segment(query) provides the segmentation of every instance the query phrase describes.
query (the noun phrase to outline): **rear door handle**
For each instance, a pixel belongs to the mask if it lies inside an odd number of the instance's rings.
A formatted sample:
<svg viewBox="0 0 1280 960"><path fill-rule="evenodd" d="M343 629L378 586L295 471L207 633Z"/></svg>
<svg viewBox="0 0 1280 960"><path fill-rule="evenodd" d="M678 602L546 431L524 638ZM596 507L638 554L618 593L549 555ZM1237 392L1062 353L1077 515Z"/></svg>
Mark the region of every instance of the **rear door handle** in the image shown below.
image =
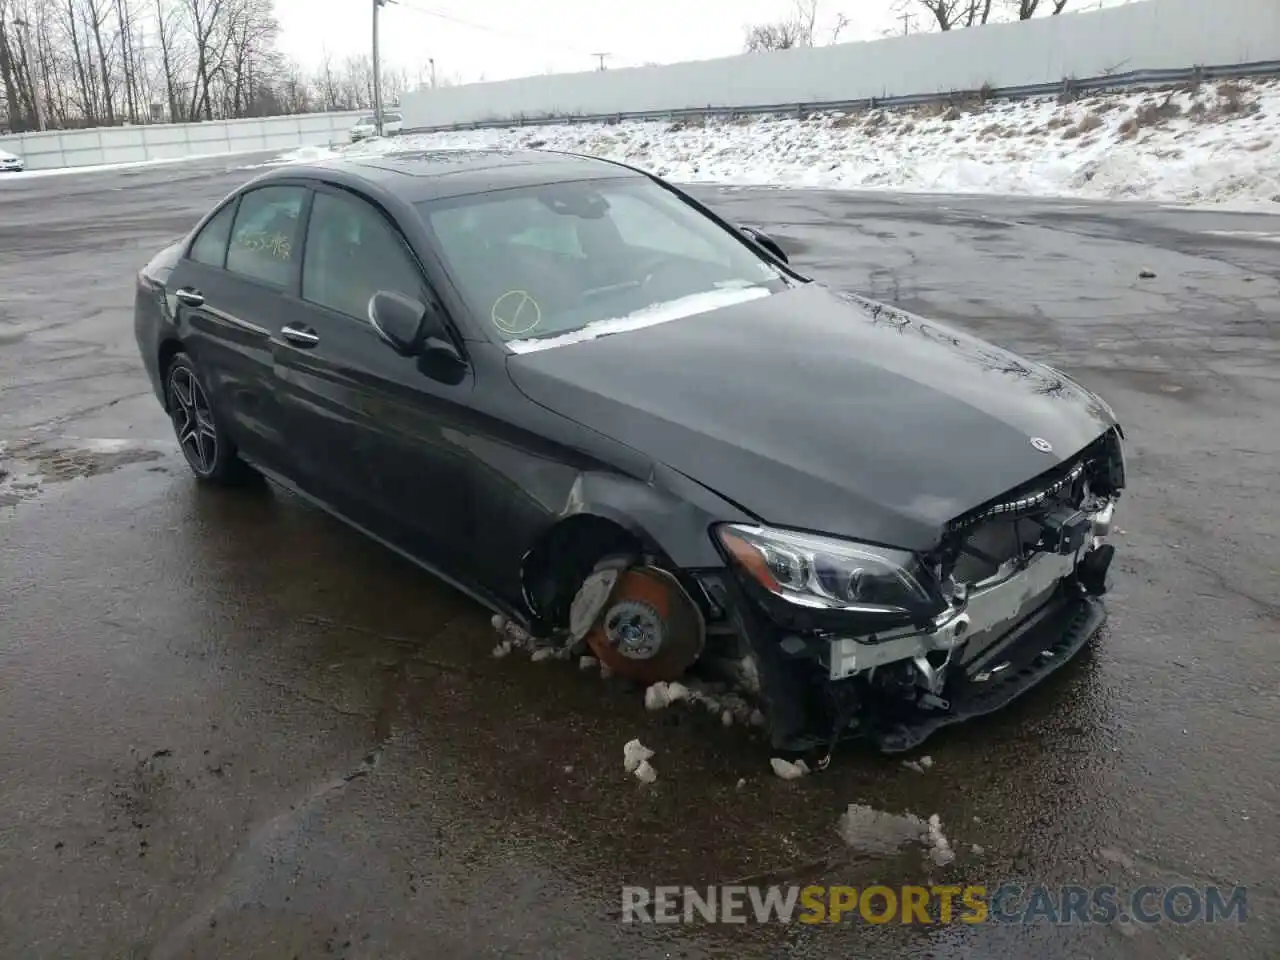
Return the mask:
<svg viewBox="0 0 1280 960"><path fill-rule="evenodd" d="M283 327L281 331L282 338L296 345L309 347L318 344L320 340L319 336L311 328L290 324Z"/></svg>
<svg viewBox="0 0 1280 960"><path fill-rule="evenodd" d="M199 307L203 305L205 300L202 294L198 291L191 288L184 287L175 291L175 295L178 300L184 304L193 307Z"/></svg>

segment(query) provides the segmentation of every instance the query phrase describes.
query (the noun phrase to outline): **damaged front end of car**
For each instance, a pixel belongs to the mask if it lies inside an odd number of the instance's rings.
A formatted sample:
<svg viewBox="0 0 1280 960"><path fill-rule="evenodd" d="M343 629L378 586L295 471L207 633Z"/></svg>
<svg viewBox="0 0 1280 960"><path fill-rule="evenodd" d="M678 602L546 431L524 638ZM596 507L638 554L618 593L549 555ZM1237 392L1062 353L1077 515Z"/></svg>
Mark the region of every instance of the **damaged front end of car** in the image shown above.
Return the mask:
<svg viewBox="0 0 1280 960"><path fill-rule="evenodd" d="M1106 542L1125 479L1121 431L1117 425L1060 465L947 523L935 548L923 554L808 533L742 524L719 525L712 531L728 562L725 570L696 572L710 624L728 620L758 672L774 749L818 753L821 766L841 738L865 736L887 753L912 749L941 727L995 711L1033 687L1082 649L1106 620L1103 604L1114 548Z"/></svg>

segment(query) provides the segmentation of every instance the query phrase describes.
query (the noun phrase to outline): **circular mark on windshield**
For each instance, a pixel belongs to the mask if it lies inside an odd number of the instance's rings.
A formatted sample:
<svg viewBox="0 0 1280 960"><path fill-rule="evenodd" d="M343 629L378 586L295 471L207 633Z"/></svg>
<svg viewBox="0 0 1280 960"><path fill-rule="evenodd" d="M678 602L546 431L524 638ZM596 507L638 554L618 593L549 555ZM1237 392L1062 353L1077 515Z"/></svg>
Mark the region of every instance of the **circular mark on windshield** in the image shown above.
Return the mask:
<svg viewBox="0 0 1280 960"><path fill-rule="evenodd" d="M511 336L523 335L532 331L540 324L542 318L540 308L536 300L525 290L509 290L495 301L491 310L491 320L500 331Z"/></svg>

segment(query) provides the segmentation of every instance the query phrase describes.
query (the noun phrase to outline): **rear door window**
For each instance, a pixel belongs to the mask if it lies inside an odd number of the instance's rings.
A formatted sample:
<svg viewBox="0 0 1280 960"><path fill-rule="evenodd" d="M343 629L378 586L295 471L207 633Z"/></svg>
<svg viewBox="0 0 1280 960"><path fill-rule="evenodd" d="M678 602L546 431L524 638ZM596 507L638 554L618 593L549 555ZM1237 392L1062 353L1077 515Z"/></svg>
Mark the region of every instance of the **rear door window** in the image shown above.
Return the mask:
<svg viewBox="0 0 1280 960"><path fill-rule="evenodd" d="M242 196L232 229L226 261L228 271L286 290L293 283L296 254L300 246L300 222L306 189L294 186L269 186L253 190Z"/></svg>

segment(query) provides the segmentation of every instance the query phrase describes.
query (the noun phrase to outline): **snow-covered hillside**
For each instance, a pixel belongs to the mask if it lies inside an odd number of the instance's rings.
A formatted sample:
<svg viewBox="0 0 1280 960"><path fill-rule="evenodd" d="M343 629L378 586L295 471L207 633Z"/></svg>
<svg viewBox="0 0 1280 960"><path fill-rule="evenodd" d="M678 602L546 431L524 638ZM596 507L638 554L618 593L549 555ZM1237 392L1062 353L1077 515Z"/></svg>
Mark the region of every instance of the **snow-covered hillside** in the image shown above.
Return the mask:
<svg viewBox="0 0 1280 960"><path fill-rule="evenodd" d="M743 117L725 121L635 122L520 127L440 133L374 141L336 149L304 148L282 157L281 161L400 150L475 147L539 147L588 153L623 160L676 181L937 192L972 192L1199 203L1241 203L1280 207L1280 80L1212 82L1193 88L1087 96L1065 104L1053 99L957 103L895 110L816 114L806 117Z"/></svg>

